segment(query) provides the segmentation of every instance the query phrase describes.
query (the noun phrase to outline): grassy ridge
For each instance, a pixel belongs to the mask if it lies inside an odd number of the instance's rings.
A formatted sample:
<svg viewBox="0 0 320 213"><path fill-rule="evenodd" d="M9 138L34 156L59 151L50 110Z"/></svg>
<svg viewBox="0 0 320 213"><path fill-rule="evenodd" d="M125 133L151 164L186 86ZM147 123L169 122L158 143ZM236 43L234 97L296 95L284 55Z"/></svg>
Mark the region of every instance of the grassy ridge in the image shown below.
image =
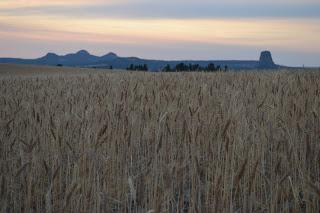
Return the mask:
<svg viewBox="0 0 320 213"><path fill-rule="evenodd" d="M208 74L202 73L97 73L78 76L55 76L39 78L7 77L0 80L0 189L1 211L22 212L175 212L228 212L232 211L251 212L319 212L320 208L320 72L288 72L282 71L275 73L270 72L254 73L249 72Z"/></svg>

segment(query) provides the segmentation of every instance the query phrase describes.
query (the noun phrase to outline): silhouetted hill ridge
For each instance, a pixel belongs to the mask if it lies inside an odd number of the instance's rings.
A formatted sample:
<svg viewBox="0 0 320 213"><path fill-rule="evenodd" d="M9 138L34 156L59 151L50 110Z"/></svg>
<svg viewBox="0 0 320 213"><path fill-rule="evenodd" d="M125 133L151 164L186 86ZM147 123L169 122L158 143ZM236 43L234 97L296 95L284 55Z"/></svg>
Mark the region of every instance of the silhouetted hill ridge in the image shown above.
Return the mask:
<svg viewBox="0 0 320 213"><path fill-rule="evenodd" d="M131 65L129 64L138 65L147 64L149 70L154 71L162 70L161 69L168 64L173 67L180 63L191 64L198 64L201 66L206 66L210 63L221 66L222 67L227 66L232 69L274 69L279 67L279 65L274 64L272 57L271 52L267 51L264 51L261 53L259 61L257 60L158 60L144 59L136 57L121 57L116 54L111 52L102 56L91 55L87 50L81 50L77 52L64 55L58 55L54 53L49 53L42 57L35 59L4 58L0 58L0 63L32 64L39 65L51 65L55 66L57 65L82 67L108 68L111 66L116 69L124 69Z"/></svg>

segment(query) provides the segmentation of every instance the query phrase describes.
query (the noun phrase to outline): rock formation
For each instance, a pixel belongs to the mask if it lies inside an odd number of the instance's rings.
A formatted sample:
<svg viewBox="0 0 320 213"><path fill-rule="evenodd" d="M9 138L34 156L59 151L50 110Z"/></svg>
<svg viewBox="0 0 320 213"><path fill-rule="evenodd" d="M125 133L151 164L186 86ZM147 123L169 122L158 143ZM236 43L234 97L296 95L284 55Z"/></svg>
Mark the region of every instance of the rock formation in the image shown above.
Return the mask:
<svg viewBox="0 0 320 213"><path fill-rule="evenodd" d="M260 57L258 67L260 69L273 69L277 68L277 66L273 61L272 56L270 51L262 51Z"/></svg>

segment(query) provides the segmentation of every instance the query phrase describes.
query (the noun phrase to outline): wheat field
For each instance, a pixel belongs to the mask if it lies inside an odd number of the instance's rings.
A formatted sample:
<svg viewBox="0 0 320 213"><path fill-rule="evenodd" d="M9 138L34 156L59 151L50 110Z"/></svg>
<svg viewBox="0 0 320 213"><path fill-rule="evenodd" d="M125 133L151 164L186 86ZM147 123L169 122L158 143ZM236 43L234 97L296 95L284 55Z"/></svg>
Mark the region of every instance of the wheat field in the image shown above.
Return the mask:
<svg viewBox="0 0 320 213"><path fill-rule="evenodd" d="M239 72L217 73L170 73L114 72L70 69L67 74L54 68L42 74L33 66L25 73L23 66L1 66L0 79L0 212L211 212L320 212L320 71Z"/></svg>

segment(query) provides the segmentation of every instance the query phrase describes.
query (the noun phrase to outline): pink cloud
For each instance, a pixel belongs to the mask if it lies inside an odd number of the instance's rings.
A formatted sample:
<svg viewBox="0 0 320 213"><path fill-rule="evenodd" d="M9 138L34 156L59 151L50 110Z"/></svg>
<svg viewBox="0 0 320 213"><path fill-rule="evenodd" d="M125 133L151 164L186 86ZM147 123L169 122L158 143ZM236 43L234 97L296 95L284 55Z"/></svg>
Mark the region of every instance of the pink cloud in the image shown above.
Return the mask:
<svg viewBox="0 0 320 213"><path fill-rule="evenodd" d="M113 4L118 2L122 2L122 0L118 1L108 0L110 1L98 0L89 0L91 1L85 0L67 0L69 1L61 0L13 0L9 1L4 1L0 2L0 8L6 8L4 9L11 8L31 7L54 6L65 6L88 5L107 4Z"/></svg>

